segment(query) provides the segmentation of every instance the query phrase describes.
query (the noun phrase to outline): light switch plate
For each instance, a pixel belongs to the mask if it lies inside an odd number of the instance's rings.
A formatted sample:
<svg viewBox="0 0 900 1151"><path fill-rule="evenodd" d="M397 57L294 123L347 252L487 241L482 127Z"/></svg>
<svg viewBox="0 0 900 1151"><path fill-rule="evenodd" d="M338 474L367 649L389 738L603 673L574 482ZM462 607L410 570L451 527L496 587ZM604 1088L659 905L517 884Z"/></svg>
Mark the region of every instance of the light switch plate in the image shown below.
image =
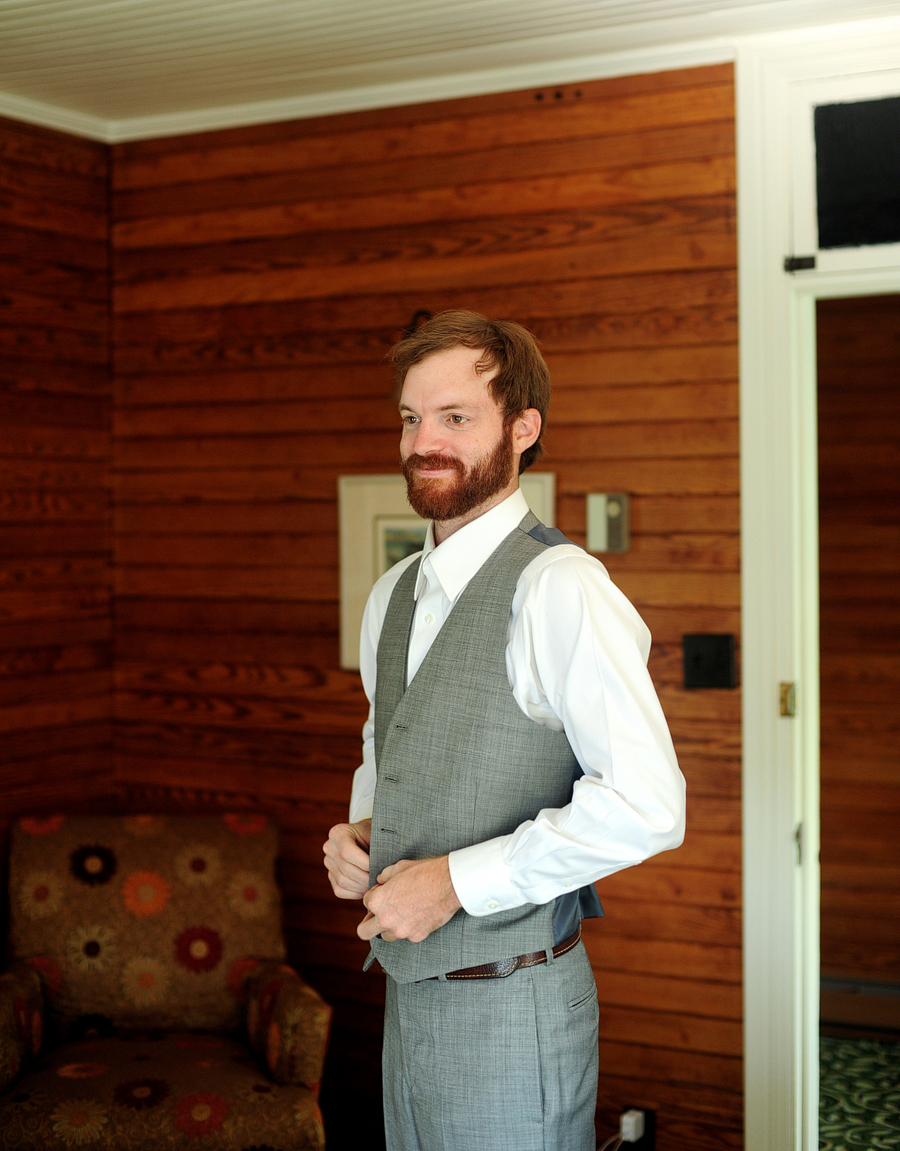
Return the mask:
<svg viewBox="0 0 900 1151"><path fill-rule="evenodd" d="M625 493L589 493L587 497L587 511L586 518L587 550L592 553L614 552L619 553L627 552L630 547L630 496Z"/></svg>
<svg viewBox="0 0 900 1151"><path fill-rule="evenodd" d="M685 689L723 688L728 689L736 688L735 654L735 638L733 634L715 634L694 633L682 635L684 682Z"/></svg>

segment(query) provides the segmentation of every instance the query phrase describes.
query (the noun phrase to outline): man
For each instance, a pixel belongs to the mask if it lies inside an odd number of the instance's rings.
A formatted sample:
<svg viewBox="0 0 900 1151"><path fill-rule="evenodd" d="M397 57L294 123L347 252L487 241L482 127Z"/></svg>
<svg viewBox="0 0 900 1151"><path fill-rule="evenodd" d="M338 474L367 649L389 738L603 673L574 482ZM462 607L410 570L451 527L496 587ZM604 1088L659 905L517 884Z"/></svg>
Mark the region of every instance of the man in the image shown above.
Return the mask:
<svg viewBox="0 0 900 1151"><path fill-rule="evenodd" d="M431 523L423 551L396 565L374 586L362 625L360 667L371 710L364 731L363 763L355 775L349 823L333 827L323 851L335 895L363 901L367 913L357 929L388 975L383 1070L388 1151L584 1151L593 1148L598 1049L596 987L580 937L582 917L602 913L592 882L682 842L685 791L665 722L646 669L650 633L598 561L534 519L518 488L518 475L537 458L549 399L550 376L534 340L524 328L465 312L445 312L399 342L392 354L400 388L401 463L412 508Z"/></svg>

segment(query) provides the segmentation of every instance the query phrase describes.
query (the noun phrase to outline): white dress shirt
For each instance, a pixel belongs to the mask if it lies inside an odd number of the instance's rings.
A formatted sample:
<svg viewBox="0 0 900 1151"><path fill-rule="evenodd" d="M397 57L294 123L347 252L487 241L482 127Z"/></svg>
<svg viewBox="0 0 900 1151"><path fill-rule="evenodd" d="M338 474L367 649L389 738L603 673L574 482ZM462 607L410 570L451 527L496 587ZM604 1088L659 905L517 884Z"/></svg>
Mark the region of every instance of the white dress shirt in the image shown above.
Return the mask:
<svg viewBox="0 0 900 1151"><path fill-rule="evenodd" d="M450 853L450 876L462 907L476 917L529 903L540 904L682 843L684 831L684 787L668 728L646 666L651 641L647 627L597 559L572 544L548 547L520 575L511 607L506 658L511 692L522 711L537 723L564 733L585 775L575 783L571 802L559 809L544 809L510 833ZM474 574L529 511L524 497L519 491L436 546L429 527L415 590L416 606L408 653L408 682L412 680L447 617ZM351 822L371 817L376 778L374 747L374 705L377 645L389 601L400 576L420 552L396 564L376 584L368 600L361 631L360 670L371 710L363 729L363 762L354 775L350 812Z"/></svg>

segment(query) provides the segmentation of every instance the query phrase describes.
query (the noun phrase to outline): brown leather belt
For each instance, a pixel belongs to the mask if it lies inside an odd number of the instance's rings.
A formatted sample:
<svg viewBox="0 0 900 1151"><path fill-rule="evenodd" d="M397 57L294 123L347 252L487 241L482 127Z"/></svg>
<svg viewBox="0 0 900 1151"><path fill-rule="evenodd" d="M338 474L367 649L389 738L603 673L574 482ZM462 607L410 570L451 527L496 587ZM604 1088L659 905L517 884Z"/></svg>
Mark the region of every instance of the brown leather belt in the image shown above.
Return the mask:
<svg viewBox="0 0 900 1151"><path fill-rule="evenodd" d="M448 980L457 980L499 978L506 978L518 969L546 963L547 959L546 951L537 951L502 960L462 969L447 973L444 978ZM573 948L581 938L581 924L575 932L565 940L554 946L552 950L555 959ZM441 977L430 977L435 980Z"/></svg>

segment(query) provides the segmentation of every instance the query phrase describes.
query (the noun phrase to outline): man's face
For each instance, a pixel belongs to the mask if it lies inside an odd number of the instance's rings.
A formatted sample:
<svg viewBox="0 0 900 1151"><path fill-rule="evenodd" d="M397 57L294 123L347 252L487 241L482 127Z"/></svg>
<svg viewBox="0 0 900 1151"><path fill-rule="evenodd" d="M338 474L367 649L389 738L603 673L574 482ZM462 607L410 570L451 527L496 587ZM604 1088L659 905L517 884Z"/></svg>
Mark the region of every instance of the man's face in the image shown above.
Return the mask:
<svg viewBox="0 0 900 1151"><path fill-rule="evenodd" d="M454 521L513 489L517 466L510 427L505 427L502 412L487 387L493 373L479 375L474 369L483 352L461 346L436 354L409 368L403 387L399 406L404 429L401 438L401 466L407 482L409 502L419 516L441 522Z"/></svg>

